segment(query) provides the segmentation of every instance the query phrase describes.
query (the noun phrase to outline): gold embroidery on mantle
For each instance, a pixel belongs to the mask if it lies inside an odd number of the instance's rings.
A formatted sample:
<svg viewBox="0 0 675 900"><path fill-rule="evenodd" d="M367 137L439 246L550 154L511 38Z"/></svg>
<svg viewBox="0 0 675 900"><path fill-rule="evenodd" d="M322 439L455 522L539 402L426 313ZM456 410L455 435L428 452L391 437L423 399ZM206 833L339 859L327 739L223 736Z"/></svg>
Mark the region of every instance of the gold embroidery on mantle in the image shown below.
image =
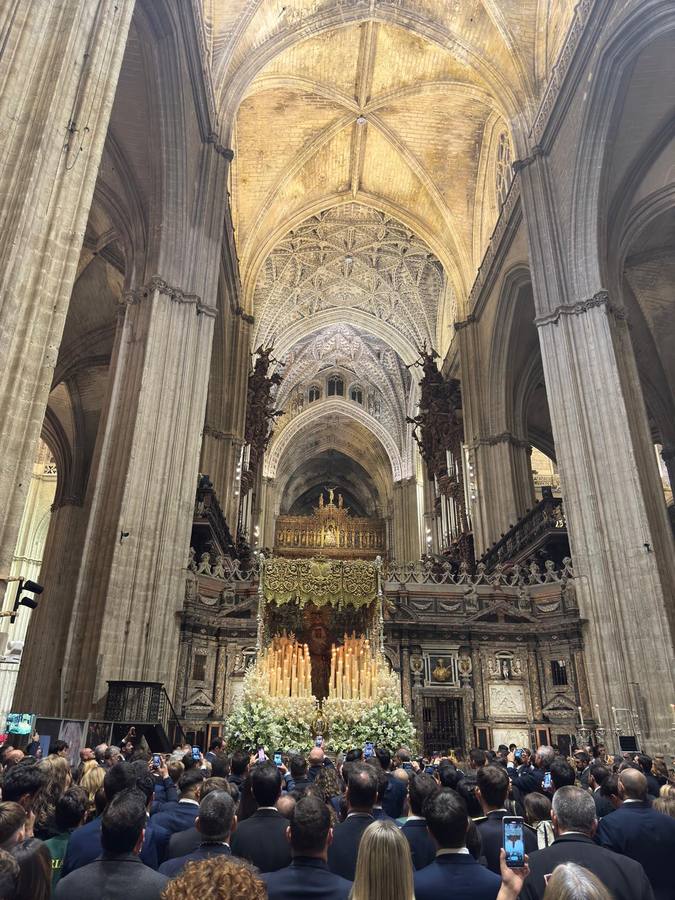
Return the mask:
<svg viewBox="0 0 675 900"><path fill-rule="evenodd" d="M328 503L325 503L323 491L311 516L279 516L276 520L274 553L289 557L310 557L319 553L325 557L373 559L385 552L385 525L382 519L350 516L348 508L344 506L342 495L338 493L336 505L334 489L328 488Z"/></svg>

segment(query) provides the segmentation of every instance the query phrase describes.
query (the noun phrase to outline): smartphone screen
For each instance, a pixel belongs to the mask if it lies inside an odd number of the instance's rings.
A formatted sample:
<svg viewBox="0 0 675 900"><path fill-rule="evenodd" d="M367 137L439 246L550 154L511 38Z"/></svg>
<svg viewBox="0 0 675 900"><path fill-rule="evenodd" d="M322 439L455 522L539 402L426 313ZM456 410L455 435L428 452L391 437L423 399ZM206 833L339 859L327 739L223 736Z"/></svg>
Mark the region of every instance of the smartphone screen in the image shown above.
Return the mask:
<svg viewBox="0 0 675 900"><path fill-rule="evenodd" d="M515 868L521 868L524 864L524 849L523 818L514 816L505 816L502 820L502 843L506 856L506 863L508 867Z"/></svg>
<svg viewBox="0 0 675 900"><path fill-rule="evenodd" d="M546 789L550 788L552 783L551 774L550 772L546 772L544 775L543 781L543 785L544 789Z"/></svg>
<svg viewBox="0 0 675 900"><path fill-rule="evenodd" d="M153 763L155 768L159 769L161 766L161 758L159 754L154 754L153 757Z"/></svg>
<svg viewBox="0 0 675 900"><path fill-rule="evenodd" d="M364 746L364 756L366 759L374 757L374 747L373 742L367 741Z"/></svg>
<svg viewBox="0 0 675 900"><path fill-rule="evenodd" d="M315 740L315 746L318 747L322 747L323 745L323 738L321 735L317 735L316 739Z"/></svg>
<svg viewBox="0 0 675 900"><path fill-rule="evenodd" d="M193 745L192 750L192 756L193 760L198 761L200 760L201 756L201 752L199 747Z"/></svg>
<svg viewBox="0 0 675 900"><path fill-rule="evenodd" d="M282 757L281 753L278 752L274 754L274 764L278 767L282 766Z"/></svg>
<svg viewBox="0 0 675 900"><path fill-rule="evenodd" d="M263 748L259 748L257 756L258 756L258 761L263 762L267 759L266 758L265 753Z"/></svg>

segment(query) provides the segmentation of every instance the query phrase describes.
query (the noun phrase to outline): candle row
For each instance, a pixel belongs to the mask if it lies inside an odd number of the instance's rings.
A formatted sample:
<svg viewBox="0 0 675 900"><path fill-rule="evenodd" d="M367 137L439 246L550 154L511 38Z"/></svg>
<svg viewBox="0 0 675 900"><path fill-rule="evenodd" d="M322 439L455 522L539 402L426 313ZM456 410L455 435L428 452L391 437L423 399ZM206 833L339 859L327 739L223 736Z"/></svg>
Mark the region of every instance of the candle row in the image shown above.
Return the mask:
<svg viewBox="0 0 675 900"><path fill-rule="evenodd" d="M345 633L342 646L333 645L331 652L331 666L329 686L329 697L348 700L355 699L369 699L373 697L376 686L377 676L377 662L372 653L369 640L363 637L356 637L352 632L352 636Z"/></svg>
<svg viewBox="0 0 675 900"><path fill-rule="evenodd" d="M284 633L274 637L270 646L260 662L260 667L267 681L270 697L310 697L312 692L311 677L311 665L308 645L298 643L295 638Z"/></svg>

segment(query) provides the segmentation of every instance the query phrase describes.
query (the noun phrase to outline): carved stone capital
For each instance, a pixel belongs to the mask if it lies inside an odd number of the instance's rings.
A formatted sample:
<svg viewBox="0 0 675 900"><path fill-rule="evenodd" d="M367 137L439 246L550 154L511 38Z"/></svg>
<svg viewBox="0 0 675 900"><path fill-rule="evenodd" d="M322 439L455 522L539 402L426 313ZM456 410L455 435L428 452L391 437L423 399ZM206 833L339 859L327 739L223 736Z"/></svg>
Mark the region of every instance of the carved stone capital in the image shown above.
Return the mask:
<svg viewBox="0 0 675 900"><path fill-rule="evenodd" d="M206 140L206 143L210 144L218 154L223 156L230 163L234 158L234 151L230 148L225 147L220 141L219 136L214 132L210 132Z"/></svg>
<svg viewBox="0 0 675 900"><path fill-rule="evenodd" d="M179 288L170 285L158 275L153 275L143 287L131 290L125 293L120 302L125 306L140 304L142 300L147 298L156 293L166 297L173 302L195 306L197 314L215 317L217 313L217 308L203 303L198 295L186 292Z"/></svg>
<svg viewBox="0 0 675 900"><path fill-rule="evenodd" d="M601 290L591 298L572 304L562 304L549 313L544 314L535 318L535 324L539 327L558 323L562 317L582 315L595 308L604 307L617 321L624 321L626 317L625 311L621 308L610 302L608 290Z"/></svg>

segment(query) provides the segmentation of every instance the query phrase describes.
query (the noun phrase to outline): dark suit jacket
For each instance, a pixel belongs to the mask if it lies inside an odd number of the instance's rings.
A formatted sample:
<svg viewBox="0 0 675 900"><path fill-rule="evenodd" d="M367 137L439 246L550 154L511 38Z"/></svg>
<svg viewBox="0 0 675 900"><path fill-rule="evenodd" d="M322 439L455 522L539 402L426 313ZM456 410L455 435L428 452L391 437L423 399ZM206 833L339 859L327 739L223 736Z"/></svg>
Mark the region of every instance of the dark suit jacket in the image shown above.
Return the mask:
<svg viewBox="0 0 675 900"><path fill-rule="evenodd" d="M290 866L275 872L263 874L262 879L266 882L269 900L319 900L348 900L352 883L331 872L324 861L316 859L295 856Z"/></svg>
<svg viewBox="0 0 675 900"><path fill-rule="evenodd" d="M515 775L512 767L508 772L511 777L512 785L522 796L528 793L536 791L541 792L542 783L544 778L545 770L540 768L533 768L519 775Z"/></svg>
<svg viewBox="0 0 675 900"><path fill-rule="evenodd" d="M182 870L187 863L193 860L204 860L219 855L231 856L231 851L228 845L220 843L211 843L205 842L192 852L181 857L168 860L161 865L159 869L160 873L170 878L176 877Z"/></svg>
<svg viewBox="0 0 675 900"><path fill-rule="evenodd" d="M486 817L474 820L481 838L482 846L482 855L485 859L485 864L493 873L500 874L500 851L502 847L502 819L510 813L503 810L489 812ZM525 851L528 855L537 850L538 846L536 831L525 824L523 828Z"/></svg>
<svg viewBox="0 0 675 900"><path fill-rule="evenodd" d="M643 869L635 861L607 850L599 846L590 838L577 833L563 835L555 840L549 847L530 854L529 859L530 875L526 880L520 896L521 900L533 900L543 898L546 886L545 876L551 874L557 865L567 862L574 862L595 874L611 893L614 900L653 900L653 892Z"/></svg>
<svg viewBox="0 0 675 900"><path fill-rule="evenodd" d="M55 900L124 900L128 900L132 897L136 900L158 900L168 881L167 877L149 868L136 856L132 854L113 855L104 853L101 858L78 869L67 876L60 879L54 895Z"/></svg>
<svg viewBox="0 0 675 900"><path fill-rule="evenodd" d="M395 819L400 817L403 813L403 806L407 791L406 785L390 773L387 777L388 783L382 802L382 807L389 816Z"/></svg>
<svg viewBox="0 0 675 900"><path fill-rule="evenodd" d="M272 872L289 865L291 861L290 846L286 837L286 831L289 821L274 809L258 809L254 814L239 824L232 838L231 846L233 855L249 860L262 872Z"/></svg>
<svg viewBox="0 0 675 900"><path fill-rule="evenodd" d="M85 825L74 830L71 835L63 862L61 878L63 878L72 872L95 861L102 854L101 835L101 818L97 817ZM144 843L140 855L141 862L152 869L157 869L159 862L160 846L163 842L164 834L154 827L152 818L146 829Z"/></svg>
<svg viewBox="0 0 675 900"><path fill-rule="evenodd" d="M354 880L359 845L364 831L374 820L372 815L357 813L349 814L345 821L335 826L333 841L328 851L328 864L330 871L350 881Z"/></svg>
<svg viewBox="0 0 675 900"><path fill-rule="evenodd" d="M416 900L491 900L495 900L501 886L501 878L480 865L470 854L449 854L438 856L435 861L423 869L414 873L414 892Z"/></svg>
<svg viewBox="0 0 675 900"><path fill-rule="evenodd" d="M416 870L421 869L432 863L435 859L436 853L436 845L428 831L425 819L415 819L405 822L401 828L401 832L407 840L411 849L413 865Z"/></svg>
<svg viewBox="0 0 675 900"><path fill-rule="evenodd" d="M596 808L596 814L599 819L614 812L615 808L609 798L601 793L599 788L592 793Z"/></svg>
<svg viewBox="0 0 675 900"><path fill-rule="evenodd" d="M174 833L169 839L168 848L165 852L163 859L168 860L184 856L192 852L198 848L202 841L202 836L195 826L183 831Z"/></svg>
<svg viewBox="0 0 675 900"><path fill-rule="evenodd" d="M675 877L673 873L675 864L675 819L652 809L648 802L625 803L612 813L601 820L598 830L597 839L602 846L638 861L643 867L652 886L657 900L673 900L675 896Z"/></svg>

